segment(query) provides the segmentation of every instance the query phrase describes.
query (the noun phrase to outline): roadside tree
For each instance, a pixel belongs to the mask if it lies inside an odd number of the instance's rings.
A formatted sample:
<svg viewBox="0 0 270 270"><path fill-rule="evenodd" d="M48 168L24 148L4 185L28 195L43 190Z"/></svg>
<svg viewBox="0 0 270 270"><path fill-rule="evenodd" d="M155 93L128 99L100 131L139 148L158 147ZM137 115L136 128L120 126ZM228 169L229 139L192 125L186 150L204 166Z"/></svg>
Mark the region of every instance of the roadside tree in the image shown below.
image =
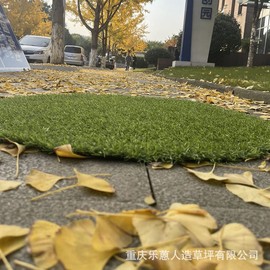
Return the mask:
<svg viewBox="0 0 270 270"><path fill-rule="evenodd" d="M63 64L64 62L64 46L65 40L64 42L65 32L65 0L53 0L52 7L52 32L51 36L52 46L52 53L51 57L50 62L54 64Z"/></svg>
<svg viewBox="0 0 270 270"><path fill-rule="evenodd" d="M27 0L0 0L0 2L4 9L8 18L17 37L20 38L25 35L29 34L38 35L50 35L51 31L51 23L49 15L45 10L46 8L42 0L29 1Z"/></svg>
<svg viewBox="0 0 270 270"><path fill-rule="evenodd" d="M249 50L247 63L247 67L253 67L254 61L254 56L256 53L256 31L260 16L260 15L265 3L269 1L267 0L253 0L254 4L254 6L252 20L251 32L249 44Z"/></svg>
<svg viewBox="0 0 270 270"><path fill-rule="evenodd" d="M124 3L129 3L135 6L141 6L145 3L153 1L151 0L91 0L68 0L68 10L79 17L83 25L91 32L92 38L91 51L90 55L89 66L95 66L96 57L97 57L98 42L100 34L107 28L109 29L109 25L112 21L116 14Z"/></svg>

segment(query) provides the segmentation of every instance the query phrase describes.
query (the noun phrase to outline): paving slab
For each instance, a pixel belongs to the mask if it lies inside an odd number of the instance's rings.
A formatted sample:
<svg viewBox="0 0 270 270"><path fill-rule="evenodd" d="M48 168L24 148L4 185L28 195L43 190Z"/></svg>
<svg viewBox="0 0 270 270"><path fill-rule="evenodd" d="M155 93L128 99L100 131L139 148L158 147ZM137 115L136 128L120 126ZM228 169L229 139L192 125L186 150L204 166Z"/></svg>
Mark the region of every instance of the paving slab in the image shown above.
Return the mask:
<svg viewBox="0 0 270 270"><path fill-rule="evenodd" d="M0 220L2 224L14 224L28 226L38 218L49 219L55 222L63 221L62 216L77 209L93 209L105 211L113 211L122 210L128 207L131 208L144 207L144 198L150 194L150 189L147 175L144 164L116 161L91 159L79 160L61 159L60 164L55 155L50 155L42 153L33 153L21 155L18 181L25 181L25 176L33 169L37 169L44 172L62 176L69 176L74 175L74 168L83 173L90 174L110 174L110 176L103 176L115 187L116 194L108 194L88 189L83 187L79 187L57 193L37 201L31 202L30 199L41 194L29 186L24 184L16 190L0 193L1 208L0 209ZM16 159L4 153L0 153L0 178L6 180L14 180L16 169ZM60 187L75 183L74 180L65 180L57 183L57 186Z"/></svg>
<svg viewBox="0 0 270 270"><path fill-rule="evenodd" d="M55 155L50 155L43 153L22 154L20 161L18 181L25 181L25 176L29 173L31 169L37 169L45 172L63 176L67 176L74 175L74 168L83 173L92 174L107 173L112 175L105 178L115 187L116 191L115 195L110 195L80 187L60 192L34 202L29 201L34 197L41 194L29 186L23 185L16 190L0 193L0 224L18 225L26 227L30 227L36 220L44 219L62 225L68 224L72 219L66 217L66 215L73 212L77 209L86 210L94 209L99 211L112 212L146 207L143 199L151 193L146 170L144 164L118 161L93 159L78 160L72 159L61 159L60 164ZM13 180L16 172L16 158L4 153L0 153L0 179L5 180ZM27 248L24 248L8 257L11 262L15 259L31 262L32 260L27 252ZM73 183L73 180L62 180L56 186L61 187ZM106 269L114 269L117 264L117 261L112 261ZM25 269L20 267L16 266L16 270ZM0 263L0 270L5 269ZM62 269L58 267L53 269Z"/></svg>
<svg viewBox="0 0 270 270"><path fill-rule="evenodd" d="M154 192L157 202L157 207L163 210L168 208L172 203L177 202L185 204L197 204L208 211L216 218L218 224L221 226L225 224L234 222L241 223L245 225L254 232L257 237L270 237L270 209L253 203L247 203L227 190L224 184L214 181L202 181L194 175L190 173L183 167L176 165L172 170L157 170L149 169L149 173ZM254 177L254 183L262 188L270 186L270 177L269 173L261 172L252 172ZM243 170L228 168L217 167L214 174L221 175L225 173L243 173ZM233 166L243 166L253 168L257 167L260 162L253 162L249 163L243 163L233 164ZM197 168L194 170L207 171L211 171L211 167Z"/></svg>

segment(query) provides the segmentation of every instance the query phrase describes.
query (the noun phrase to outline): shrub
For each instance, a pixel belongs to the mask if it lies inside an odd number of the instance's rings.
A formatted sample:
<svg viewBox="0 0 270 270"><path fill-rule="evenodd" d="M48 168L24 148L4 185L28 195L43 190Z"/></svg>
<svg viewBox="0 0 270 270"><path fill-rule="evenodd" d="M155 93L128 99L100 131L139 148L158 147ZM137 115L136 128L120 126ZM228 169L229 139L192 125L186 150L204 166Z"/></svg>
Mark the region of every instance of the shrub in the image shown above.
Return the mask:
<svg viewBox="0 0 270 270"><path fill-rule="evenodd" d="M148 67L148 63L146 61L144 57L137 57L136 69L137 68L147 68Z"/></svg>
<svg viewBox="0 0 270 270"><path fill-rule="evenodd" d="M155 48L150 50L145 54L145 58L148 63L157 66L158 58L171 58L171 54L164 48Z"/></svg>
<svg viewBox="0 0 270 270"><path fill-rule="evenodd" d="M232 52L235 52L239 50L241 46L241 31L239 23L233 18L229 15L223 14L218 14L215 21L211 43L208 62L214 62L218 59L224 55L229 54Z"/></svg>

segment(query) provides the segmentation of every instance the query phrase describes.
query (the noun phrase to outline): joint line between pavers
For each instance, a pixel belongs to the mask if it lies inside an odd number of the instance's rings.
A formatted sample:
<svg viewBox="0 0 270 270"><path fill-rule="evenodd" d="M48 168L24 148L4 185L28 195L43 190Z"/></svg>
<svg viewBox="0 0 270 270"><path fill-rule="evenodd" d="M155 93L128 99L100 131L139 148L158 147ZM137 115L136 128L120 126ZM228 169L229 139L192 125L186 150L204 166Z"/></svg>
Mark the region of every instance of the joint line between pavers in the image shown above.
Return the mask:
<svg viewBox="0 0 270 270"><path fill-rule="evenodd" d="M148 166L147 165L146 163L145 166L145 167L147 175L149 185L151 193L152 196L155 201L156 201L156 198L153 186L150 175Z"/></svg>

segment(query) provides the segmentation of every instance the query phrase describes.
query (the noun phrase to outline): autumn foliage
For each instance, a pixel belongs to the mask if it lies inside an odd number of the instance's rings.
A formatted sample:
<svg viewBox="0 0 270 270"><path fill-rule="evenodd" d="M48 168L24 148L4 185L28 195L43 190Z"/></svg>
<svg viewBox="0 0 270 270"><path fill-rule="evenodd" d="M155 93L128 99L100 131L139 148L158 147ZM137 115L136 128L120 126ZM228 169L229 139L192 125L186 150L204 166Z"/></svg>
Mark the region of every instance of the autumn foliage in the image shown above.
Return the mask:
<svg viewBox="0 0 270 270"><path fill-rule="evenodd" d="M17 37L21 37L27 34L42 35L50 35L51 29L51 23L49 20L48 14L42 10L43 6L43 1L41 0L30 1L26 0L1 0L0 3L3 7Z"/></svg>

